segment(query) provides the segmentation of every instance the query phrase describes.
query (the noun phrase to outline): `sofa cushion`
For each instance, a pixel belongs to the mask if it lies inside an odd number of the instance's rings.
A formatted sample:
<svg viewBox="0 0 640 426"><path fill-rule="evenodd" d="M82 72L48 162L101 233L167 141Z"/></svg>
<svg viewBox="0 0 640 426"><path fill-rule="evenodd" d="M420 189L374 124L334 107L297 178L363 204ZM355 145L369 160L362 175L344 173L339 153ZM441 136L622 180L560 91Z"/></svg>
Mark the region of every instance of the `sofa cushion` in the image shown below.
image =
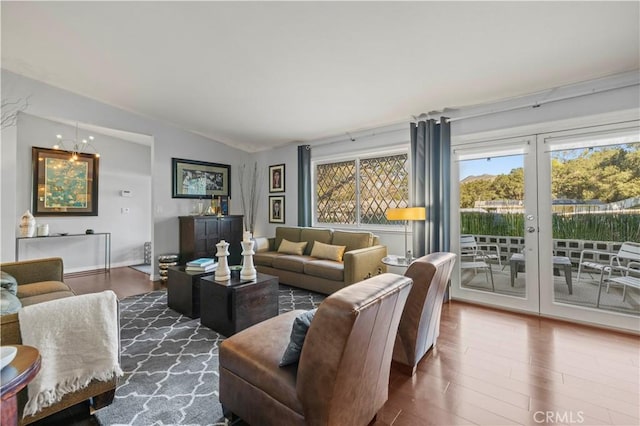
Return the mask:
<svg viewBox="0 0 640 426"><path fill-rule="evenodd" d="M19 286L17 296L21 299L39 295L61 291L71 291L69 287L62 282L58 281L44 281L28 284L24 284ZM23 301L23 305L25 305Z"/></svg>
<svg viewBox="0 0 640 426"><path fill-rule="evenodd" d="M22 305L20 301L15 294L14 294L5 288L3 286L0 290L0 315L15 313L21 309Z"/></svg>
<svg viewBox="0 0 640 426"><path fill-rule="evenodd" d="M294 272L303 273L305 264L316 259L308 256L288 255L281 255L273 259L272 268L280 269Z"/></svg>
<svg viewBox="0 0 640 426"><path fill-rule="evenodd" d="M279 364L280 367L296 363L299 361L300 356L306 335L317 309L317 308L299 314L294 320L291 331L289 343L285 351Z"/></svg>
<svg viewBox="0 0 640 426"><path fill-rule="evenodd" d="M48 293L40 294L22 298L20 300L23 306L28 306L49 301L69 297L76 296L72 291L68 290L69 291L56 291Z"/></svg>
<svg viewBox="0 0 640 426"><path fill-rule="evenodd" d="M16 280L13 276L8 273L4 271L0 271L0 287L8 291L15 296L17 293L17 289L18 285Z"/></svg>
<svg viewBox="0 0 640 426"><path fill-rule="evenodd" d="M343 260L343 255L347 246L337 246L323 243L319 241L316 241L313 248L311 252L311 256L321 259L325 259L340 262Z"/></svg>
<svg viewBox="0 0 640 426"><path fill-rule="evenodd" d="M278 249L278 253L296 255L302 255L307 245L307 242L292 242L286 239L283 239Z"/></svg>
<svg viewBox="0 0 640 426"><path fill-rule="evenodd" d="M304 253L306 255L310 255L314 245L315 241L318 241L327 244L331 243L333 231L331 229L313 228L302 228L301 233L300 241L307 241L308 243Z"/></svg>
<svg viewBox="0 0 640 426"><path fill-rule="evenodd" d="M334 281L344 281L344 263L328 260L318 260L320 259L310 261L304 264L304 273L307 275L323 278Z"/></svg>
<svg viewBox="0 0 640 426"><path fill-rule="evenodd" d="M283 254L272 251L266 252L259 252L254 255L254 261L255 265L270 266L270 268L273 264L273 259L279 256L282 256Z"/></svg>
<svg viewBox="0 0 640 426"><path fill-rule="evenodd" d="M341 246L343 245L346 246L346 251L349 251L364 248L371 247L373 239L373 235L369 232L362 232L340 231L334 231L333 236L332 243L330 244Z"/></svg>
<svg viewBox="0 0 640 426"><path fill-rule="evenodd" d="M274 247L277 251L281 243L282 239L286 239L293 242L301 242L300 236L301 232L301 228L297 227L277 227L275 234L275 245Z"/></svg>

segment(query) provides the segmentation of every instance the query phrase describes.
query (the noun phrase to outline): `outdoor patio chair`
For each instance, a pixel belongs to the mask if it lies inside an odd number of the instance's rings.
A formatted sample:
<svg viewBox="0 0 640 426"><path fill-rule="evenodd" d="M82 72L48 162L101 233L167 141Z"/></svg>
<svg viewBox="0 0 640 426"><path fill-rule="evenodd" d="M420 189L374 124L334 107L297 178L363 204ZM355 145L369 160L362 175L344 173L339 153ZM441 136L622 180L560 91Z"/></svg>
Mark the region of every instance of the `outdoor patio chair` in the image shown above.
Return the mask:
<svg viewBox="0 0 640 426"><path fill-rule="evenodd" d="M629 262L640 262L640 243L632 242L624 242L617 253L594 250L582 250L578 266L578 270L576 279L576 283L579 283L581 274L584 267L591 276L590 270L596 270L601 274L606 271L610 277L612 271L620 271L619 267L627 267ZM609 256L609 263L603 263L596 260L598 255L602 255ZM609 281L607 281L607 288L607 293L609 289ZM615 266L619 268L609 268Z"/></svg>
<svg viewBox="0 0 640 426"><path fill-rule="evenodd" d="M481 269L485 269L485 278L489 284L489 277L492 291L495 291L494 281L491 266L485 261L487 257L483 251L478 249L474 235L461 235L460 240L460 269L474 269L474 271Z"/></svg>
<svg viewBox="0 0 640 426"><path fill-rule="evenodd" d="M460 240L460 245L461 253L469 255L473 254L477 257L481 256L485 261L494 260L502 267L500 248L497 244L478 243L474 235L461 235Z"/></svg>
<svg viewBox="0 0 640 426"><path fill-rule="evenodd" d="M600 304L601 290L605 274L606 272L610 276L612 270L617 270L622 273L622 277L609 278L607 285L607 292L610 283L622 284L623 288L623 295L622 300L624 303L626 296L626 292L627 286L640 289L640 262L629 262L626 267L613 265L605 267L601 272L600 277L596 307L598 308Z"/></svg>

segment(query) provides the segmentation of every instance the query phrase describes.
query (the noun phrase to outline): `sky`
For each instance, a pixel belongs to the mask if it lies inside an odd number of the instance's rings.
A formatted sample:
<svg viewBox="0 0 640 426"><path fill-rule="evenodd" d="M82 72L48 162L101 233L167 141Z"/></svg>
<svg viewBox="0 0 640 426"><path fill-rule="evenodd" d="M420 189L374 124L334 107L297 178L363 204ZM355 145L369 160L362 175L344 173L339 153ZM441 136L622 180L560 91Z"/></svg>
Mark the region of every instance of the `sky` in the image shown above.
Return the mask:
<svg viewBox="0 0 640 426"><path fill-rule="evenodd" d="M492 157L488 162L486 158L475 160L469 160L461 161L459 165L460 181L469 176L478 176L484 174L496 175L503 174L509 174L512 169L516 168L523 167L524 155L511 155L513 156L497 157Z"/></svg>

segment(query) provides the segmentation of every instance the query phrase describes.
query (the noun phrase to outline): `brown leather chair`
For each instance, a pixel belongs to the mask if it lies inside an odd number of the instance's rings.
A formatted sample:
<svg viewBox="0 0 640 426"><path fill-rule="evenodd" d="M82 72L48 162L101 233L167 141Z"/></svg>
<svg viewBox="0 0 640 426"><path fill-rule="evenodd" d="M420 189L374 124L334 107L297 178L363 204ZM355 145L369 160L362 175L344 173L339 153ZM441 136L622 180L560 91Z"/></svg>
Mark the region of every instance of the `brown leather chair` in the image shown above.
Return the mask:
<svg viewBox="0 0 640 426"><path fill-rule="evenodd" d="M220 347L220 375L219 398L226 415L233 413L252 425L366 425L375 417L388 398L389 375L394 341L401 314L412 284L411 279L394 274L382 274L346 287L329 296L319 307L308 331L298 364L282 367L278 366L287 345L295 317L304 311L293 311L254 325L225 340Z"/></svg>
<svg viewBox="0 0 640 426"><path fill-rule="evenodd" d="M405 276L411 278L414 284L412 288L401 318L393 353L393 364L401 370L410 375L414 374L418 363L436 342L439 332L442 306L445 290L450 278L455 261L456 255L452 253L437 252L422 257L414 261L406 271Z"/></svg>

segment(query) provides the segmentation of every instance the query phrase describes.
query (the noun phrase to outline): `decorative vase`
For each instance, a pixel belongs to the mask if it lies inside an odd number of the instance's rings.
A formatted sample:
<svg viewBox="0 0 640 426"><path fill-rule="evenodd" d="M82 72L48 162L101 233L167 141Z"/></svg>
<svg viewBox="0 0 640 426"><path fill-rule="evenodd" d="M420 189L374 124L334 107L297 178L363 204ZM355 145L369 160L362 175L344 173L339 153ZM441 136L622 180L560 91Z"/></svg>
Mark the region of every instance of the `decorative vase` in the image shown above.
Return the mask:
<svg viewBox="0 0 640 426"><path fill-rule="evenodd" d="M20 228L20 237L34 237L36 230L36 222L34 217L28 209L21 217L21 221L19 226Z"/></svg>
<svg viewBox="0 0 640 426"><path fill-rule="evenodd" d="M255 280L257 277L257 272L254 266L253 260L253 256L255 253L253 249L254 245L254 241L250 240L245 240L241 242L243 249L242 253L243 259L243 266L240 272L240 280Z"/></svg>
<svg viewBox="0 0 640 426"><path fill-rule="evenodd" d="M228 265L228 261L229 251L228 252L229 245L226 241L222 240L217 244L216 243L217 251L216 255L218 258L218 265L213 278L217 281L226 281L230 279L231 272Z"/></svg>

